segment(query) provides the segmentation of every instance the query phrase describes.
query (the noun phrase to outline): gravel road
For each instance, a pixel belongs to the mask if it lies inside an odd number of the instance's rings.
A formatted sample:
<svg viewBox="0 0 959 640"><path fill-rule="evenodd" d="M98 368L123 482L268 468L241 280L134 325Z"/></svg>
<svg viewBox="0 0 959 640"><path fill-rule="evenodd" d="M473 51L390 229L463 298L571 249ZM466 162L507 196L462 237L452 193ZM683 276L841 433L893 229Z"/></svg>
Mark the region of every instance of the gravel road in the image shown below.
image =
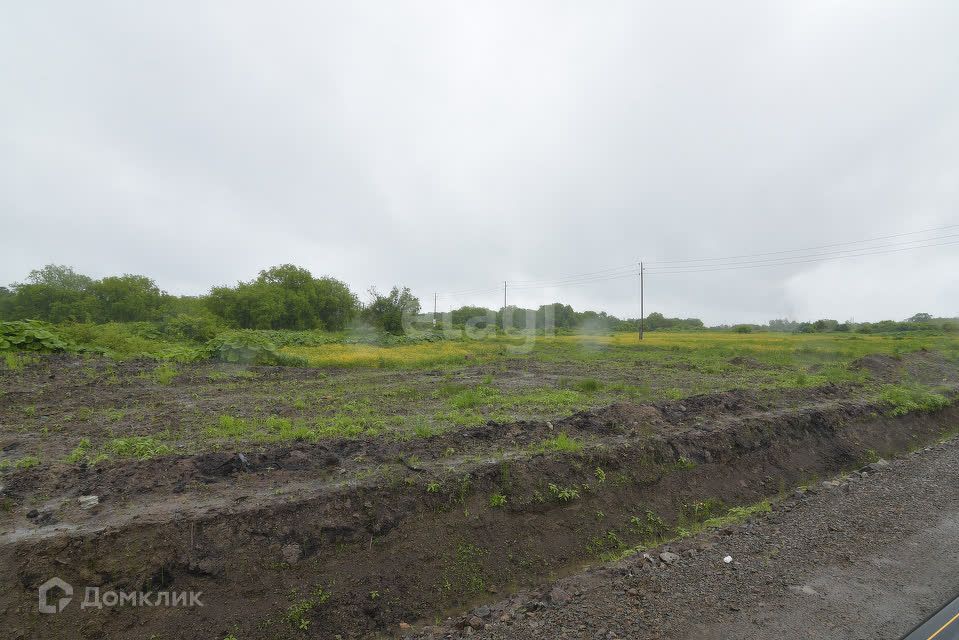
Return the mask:
<svg viewBox="0 0 959 640"><path fill-rule="evenodd" d="M857 473L792 494L758 519L651 552L611 566L590 570L536 591L517 594L501 602L479 608L445 626L420 630L421 637L590 639L685 638L695 639L766 638L851 639L898 638L959 593L959 440L954 439L875 467L864 475Z"/></svg>

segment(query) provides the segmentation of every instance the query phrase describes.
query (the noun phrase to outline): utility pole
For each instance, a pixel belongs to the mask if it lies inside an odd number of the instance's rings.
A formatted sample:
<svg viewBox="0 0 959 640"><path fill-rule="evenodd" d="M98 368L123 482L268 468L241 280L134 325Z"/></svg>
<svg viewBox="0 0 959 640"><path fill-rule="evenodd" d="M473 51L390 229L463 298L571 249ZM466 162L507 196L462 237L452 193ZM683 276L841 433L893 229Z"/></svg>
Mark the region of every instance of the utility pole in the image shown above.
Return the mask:
<svg viewBox="0 0 959 640"><path fill-rule="evenodd" d="M639 340L643 340L644 334L644 266L642 260L639 264L640 296L640 307L639 336Z"/></svg>
<svg viewBox="0 0 959 640"><path fill-rule="evenodd" d="M507 299L507 281L504 280L504 303L502 317L502 328L505 334L506 329L505 320L506 322Z"/></svg>

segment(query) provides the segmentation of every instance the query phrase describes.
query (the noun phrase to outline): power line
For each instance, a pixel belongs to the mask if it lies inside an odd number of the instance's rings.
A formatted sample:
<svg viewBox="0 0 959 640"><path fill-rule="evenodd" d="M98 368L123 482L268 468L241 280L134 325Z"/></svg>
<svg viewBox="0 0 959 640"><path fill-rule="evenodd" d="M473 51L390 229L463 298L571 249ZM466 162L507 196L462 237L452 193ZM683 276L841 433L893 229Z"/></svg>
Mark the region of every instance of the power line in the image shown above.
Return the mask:
<svg viewBox="0 0 959 640"><path fill-rule="evenodd" d="M751 265L752 264L773 263L788 260L823 257L848 253L853 254L858 252L894 248L911 248L907 245L959 237L959 233L915 240L903 241L881 245L852 249L840 249L803 255L785 256L760 260L737 261L695 265L682 265L657 267L661 270L688 270L692 272L697 269L704 268Z"/></svg>
<svg viewBox="0 0 959 640"><path fill-rule="evenodd" d="M862 244L959 228L959 223L921 230L875 237L867 239L833 243L803 248L721 257L688 259L650 262L656 266L644 268L646 272L657 275L670 275L802 264L853 257L888 254L911 250L953 245L959 242L955 241L930 244L917 244L959 237L959 233L901 241L882 245L832 250L800 255L787 255L811 251ZM517 291L556 288L603 282L634 277L639 273L635 264L625 265L549 279L510 282L510 288ZM497 292L502 289L498 286L469 289L437 295L445 300ZM743 260L747 258L761 258L765 256L780 256L757 260Z"/></svg>
<svg viewBox="0 0 959 640"><path fill-rule="evenodd" d="M543 280L537 280L527 281L518 280L511 281L515 284L522 285L530 285L559 280L564 280L568 278L575 278L592 275L605 274L609 272L620 271L624 269L630 269L635 271L636 267L635 263L609 268L596 271L577 274L570 274L557 276L554 278Z"/></svg>
<svg viewBox="0 0 959 640"><path fill-rule="evenodd" d="M644 272L659 275L674 275L686 273L699 273L803 264L874 255L882 255L918 249L931 248L959 244L959 240L911 246L901 246L905 244L913 244L924 240L880 246L801 256L791 256L763 261L742 262L723 265L703 265L657 270L646 268ZM635 266L632 272L607 276L597 276L575 280L553 283L549 285L539 286L512 287L517 290L527 290L557 288L602 282L635 277L638 272ZM931 238L925 240L940 240L959 236L959 234L952 234L938 238ZM842 255L831 255L839 252Z"/></svg>
<svg viewBox="0 0 959 640"><path fill-rule="evenodd" d="M699 269L655 272L656 275L670 275L707 272L769 267L820 262L873 255L881 255L926 248L954 245L959 244L959 239L954 241L925 245L859 253L829 257L824 257L802 260L774 262L766 264L742 265L723 267L704 267Z"/></svg>
<svg viewBox="0 0 959 640"><path fill-rule="evenodd" d="M957 228L959 224L953 224L916 231L875 237L867 239L834 243L798 249L792 249L761 253L709 258L698 258L660 261L652 261L648 263L661 265L691 262L700 262L730 260L742 258L747 258L815 250L857 244L861 244L894 238L933 232Z"/></svg>

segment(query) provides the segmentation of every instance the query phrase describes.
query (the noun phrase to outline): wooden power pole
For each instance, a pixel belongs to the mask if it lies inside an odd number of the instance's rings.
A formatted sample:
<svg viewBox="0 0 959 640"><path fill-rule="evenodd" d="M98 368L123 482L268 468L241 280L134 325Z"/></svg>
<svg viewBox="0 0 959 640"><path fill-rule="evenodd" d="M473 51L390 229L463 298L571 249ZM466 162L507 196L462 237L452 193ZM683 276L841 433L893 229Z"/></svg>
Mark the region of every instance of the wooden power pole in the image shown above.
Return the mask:
<svg viewBox="0 0 959 640"><path fill-rule="evenodd" d="M639 340L643 340L644 336L644 266L642 260L639 264L640 306L639 335Z"/></svg>
<svg viewBox="0 0 959 640"><path fill-rule="evenodd" d="M504 281L504 303L502 315L502 329L505 333L506 327L505 323L506 319L507 301L507 281Z"/></svg>

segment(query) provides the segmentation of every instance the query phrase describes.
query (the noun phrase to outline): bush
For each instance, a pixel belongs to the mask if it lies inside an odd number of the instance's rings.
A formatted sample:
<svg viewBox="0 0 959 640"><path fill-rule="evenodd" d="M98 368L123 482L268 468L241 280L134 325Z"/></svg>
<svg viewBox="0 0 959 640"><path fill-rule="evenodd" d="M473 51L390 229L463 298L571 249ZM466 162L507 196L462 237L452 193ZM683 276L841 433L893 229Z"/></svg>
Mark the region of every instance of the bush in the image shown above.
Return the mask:
<svg viewBox="0 0 959 640"><path fill-rule="evenodd" d="M255 365L300 366L307 366L306 359L281 353L277 349L276 345L263 336L253 331L234 331L218 335L207 343L206 348L209 357L226 362Z"/></svg>
<svg viewBox="0 0 959 640"><path fill-rule="evenodd" d="M51 325L43 322L32 320L22 321L0 322L0 351L62 352L70 349L73 346L57 334Z"/></svg>
<svg viewBox="0 0 959 640"><path fill-rule="evenodd" d="M207 342L217 336L218 328L216 321L212 317L183 314L179 314L164 321L161 326L161 330L164 335L177 340L187 340L195 342Z"/></svg>
<svg viewBox="0 0 959 640"><path fill-rule="evenodd" d="M142 357L151 357L171 344L163 341L151 323L107 323L105 324L74 324L57 327L61 333L79 346L78 350L106 355L120 359L126 359Z"/></svg>

